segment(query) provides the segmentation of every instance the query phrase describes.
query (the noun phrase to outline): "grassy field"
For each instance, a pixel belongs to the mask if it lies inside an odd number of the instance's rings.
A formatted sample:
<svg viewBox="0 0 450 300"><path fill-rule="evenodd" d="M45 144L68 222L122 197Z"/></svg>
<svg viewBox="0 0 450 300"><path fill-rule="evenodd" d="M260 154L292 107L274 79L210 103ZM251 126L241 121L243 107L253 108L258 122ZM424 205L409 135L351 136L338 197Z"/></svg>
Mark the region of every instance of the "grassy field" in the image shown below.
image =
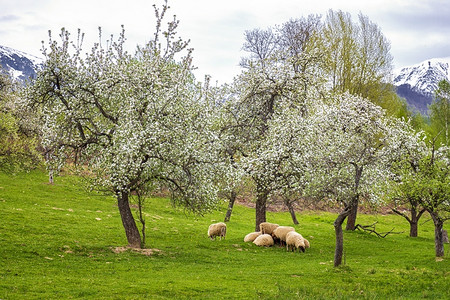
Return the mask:
<svg viewBox="0 0 450 300"><path fill-rule="evenodd" d="M359 215L357 223L368 224L378 220L377 230L387 231L395 227L395 231L406 231L402 234L390 235L384 239L358 231L344 233L345 265L339 268L333 268L334 241L333 214L321 212L305 212L297 214L301 224L294 227L311 241L311 248L305 253L291 253L280 247L262 248L243 242L243 237L254 229L254 210L237 205L228 224L227 240L210 241L206 234L209 223L222 220L226 209L202 216L196 216L172 207L167 199L157 198L148 200L146 212L148 241L147 246L155 250L152 255L128 251L117 253L116 248L127 244L114 198L85 191L78 178L69 176L57 177L54 185L48 185L46 174L36 171L16 176L0 174L0 299L58 299L63 298L104 299L193 299L339 299L346 298L387 299L413 299L418 298L449 299L450 273L449 246L445 244L446 258L438 261L434 258L433 222L425 222L427 215L422 219L418 238L408 238L408 223L395 215ZM286 225L293 224L288 213L269 213L268 221Z"/></svg>

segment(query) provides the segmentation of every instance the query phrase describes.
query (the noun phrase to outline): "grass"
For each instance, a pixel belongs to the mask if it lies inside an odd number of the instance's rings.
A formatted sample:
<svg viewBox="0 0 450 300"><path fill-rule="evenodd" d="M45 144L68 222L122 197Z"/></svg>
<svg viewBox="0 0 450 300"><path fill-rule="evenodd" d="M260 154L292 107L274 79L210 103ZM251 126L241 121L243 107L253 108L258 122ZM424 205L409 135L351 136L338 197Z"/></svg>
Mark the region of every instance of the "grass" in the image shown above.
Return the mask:
<svg viewBox="0 0 450 300"><path fill-rule="evenodd" d="M361 232L344 232L345 266L333 268L334 232L332 224L336 215L323 212L303 212L298 214L300 224L294 227L311 241L311 248L305 253L291 253L280 247L262 248L243 242L243 237L254 229L254 210L241 206L235 207L225 240L210 241L206 234L209 223L224 220L225 204L219 211L200 217L173 208L167 199L157 198L147 200L146 218L149 249L159 249L150 256L128 250L121 253L112 252L116 247L127 245L115 198L85 191L79 179L71 176L57 177L54 185L48 185L45 173L36 171L15 176L0 174L0 299L54 299L58 298L109 299L190 299L194 298L209 299L410 299L420 298L448 299L450 287L450 262L448 258L449 246L445 244L446 258L437 262L434 256L434 230L431 221L420 225L418 238L408 238L408 223L396 215L359 215L357 222L366 225L378 220L377 230L387 231L395 227L395 231L406 231L402 234L390 235L383 239ZM268 220L285 225L292 225L289 213L268 213Z"/></svg>

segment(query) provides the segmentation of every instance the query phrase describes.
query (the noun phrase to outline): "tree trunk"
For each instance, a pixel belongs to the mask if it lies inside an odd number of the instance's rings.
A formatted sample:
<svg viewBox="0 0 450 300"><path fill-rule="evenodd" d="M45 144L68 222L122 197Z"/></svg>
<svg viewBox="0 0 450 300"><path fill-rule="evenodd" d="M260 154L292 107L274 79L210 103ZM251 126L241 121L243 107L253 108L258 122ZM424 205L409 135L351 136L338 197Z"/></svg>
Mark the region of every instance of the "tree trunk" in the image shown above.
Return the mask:
<svg viewBox="0 0 450 300"><path fill-rule="evenodd" d="M411 219L409 216L395 208L392 209L392 211L399 215L403 217L409 222L410 226L410 237L417 237L418 235L418 226L419 220L422 215L426 210L424 209L417 213L417 205L410 201L411 207L410 211L411 213Z"/></svg>
<svg viewBox="0 0 450 300"><path fill-rule="evenodd" d="M417 212L415 207L412 207L411 210L411 219L409 223L410 223L410 237L417 237L418 235L418 223L420 215L418 218Z"/></svg>
<svg viewBox="0 0 450 300"><path fill-rule="evenodd" d="M351 204L350 209L350 213L347 220L346 230L355 230L356 220L359 201L359 191L358 193L359 188L360 180L362 176L363 168L363 166L359 167L358 166L357 164L353 164L355 168L355 176L354 191L354 195Z"/></svg>
<svg viewBox="0 0 450 300"><path fill-rule="evenodd" d="M50 170L49 173L49 184L54 184L54 179L53 170Z"/></svg>
<svg viewBox="0 0 450 300"><path fill-rule="evenodd" d="M435 227L435 247L436 257L443 257L444 255L443 231L443 219L439 218L438 214L434 212L433 213L429 212L433 220Z"/></svg>
<svg viewBox="0 0 450 300"><path fill-rule="evenodd" d="M285 201L286 206L287 206L292 218L294 224L299 224L298 220L297 220L294 208L292 204L293 203L288 200Z"/></svg>
<svg viewBox="0 0 450 300"><path fill-rule="evenodd" d="M139 219L140 223L141 221L142 229L141 228L142 235L141 248L145 248L146 240L146 233L145 228L146 230L146 224L145 219L143 213L143 204L144 198L138 192L138 201Z"/></svg>
<svg viewBox="0 0 450 300"><path fill-rule="evenodd" d="M449 241L448 232L445 230L441 231L443 232L443 243L449 243Z"/></svg>
<svg viewBox="0 0 450 300"><path fill-rule="evenodd" d="M137 227L129 205L129 194L125 192L120 192L117 194L118 206L119 210L125 231L129 246L135 248L141 248L141 239L139 231Z"/></svg>
<svg viewBox="0 0 450 300"><path fill-rule="evenodd" d="M229 199L229 203L228 207L224 221L224 222L228 222L230 220L233 208L237 195L235 191L233 190L230 194Z"/></svg>
<svg viewBox="0 0 450 300"><path fill-rule="evenodd" d="M334 266L336 267L340 266L342 262L343 252L343 234L342 225L345 219L349 214L351 210L351 207L346 207L344 211L340 213L334 223L336 239L336 243L334 261Z"/></svg>
<svg viewBox="0 0 450 300"><path fill-rule="evenodd" d="M359 201L358 202L358 197L355 197L350 208L350 211L347 219L346 230L351 230L351 231L355 230L357 213Z"/></svg>
<svg viewBox="0 0 450 300"><path fill-rule="evenodd" d="M416 222L411 221L410 224L410 237L417 237L418 235L418 223Z"/></svg>
<svg viewBox="0 0 450 300"><path fill-rule="evenodd" d="M256 206L255 213L256 211L255 226L255 231L260 231L259 227L260 223L265 222L266 222L266 206L268 194L268 192L264 190L261 190L257 188L257 195Z"/></svg>

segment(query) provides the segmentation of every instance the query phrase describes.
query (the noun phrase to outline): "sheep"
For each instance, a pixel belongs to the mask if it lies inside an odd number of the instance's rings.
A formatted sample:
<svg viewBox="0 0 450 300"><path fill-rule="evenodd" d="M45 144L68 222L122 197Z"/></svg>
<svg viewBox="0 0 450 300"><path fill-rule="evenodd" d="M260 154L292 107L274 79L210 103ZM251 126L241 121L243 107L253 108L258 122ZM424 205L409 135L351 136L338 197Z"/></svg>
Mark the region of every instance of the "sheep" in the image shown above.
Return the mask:
<svg viewBox="0 0 450 300"><path fill-rule="evenodd" d="M253 242L257 237L261 235L261 232L254 232L247 234L244 238L244 242Z"/></svg>
<svg viewBox="0 0 450 300"><path fill-rule="evenodd" d="M293 231L291 231L286 234L286 248L288 252L291 247L293 251L295 249L299 249L303 252L305 251L307 239L306 241L301 234L297 232ZM308 244L309 246L309 241Z"/></svg>
<svg viewBox="0 0 450 300"><path fill-rule="evenodd" d="M260 246L264 246L268 247L274 245L274 241L271 235L267 234L262 234L256 238L253 242L255 245Z"/></svg>
<svg viewBox="0 0 450 300"><path fill-rule="evenodd" d="M292 227L288 226L280 226L276 228L275 229L272 234L272 235L275 239L280 241L280 244L283 244L283 242L286 242L286 237L287 233L291 231L295 231L296 230Z"/></svg>
<svg viewBox="0 0 450 300"><path fill-rule="evenodd" d="M305 248L310 248L310 244L308 240L304 238Z"/></svg>
<svg viewBox="0 0 450 300"><path fill-rule="evenodd" d="M226 224L222 222L218 222L220 223L211 224L208 229L208 237L212 240L216 238L218 236L220 236L220 239L225 238L226 232Z"/></svg>
<svg viewBox="0 0 450 300"><path fill-rule="evenodd" d="M259 226L262 234L272 234L274 229L278 227L280 225L267 222L261 222Z"/></svg>

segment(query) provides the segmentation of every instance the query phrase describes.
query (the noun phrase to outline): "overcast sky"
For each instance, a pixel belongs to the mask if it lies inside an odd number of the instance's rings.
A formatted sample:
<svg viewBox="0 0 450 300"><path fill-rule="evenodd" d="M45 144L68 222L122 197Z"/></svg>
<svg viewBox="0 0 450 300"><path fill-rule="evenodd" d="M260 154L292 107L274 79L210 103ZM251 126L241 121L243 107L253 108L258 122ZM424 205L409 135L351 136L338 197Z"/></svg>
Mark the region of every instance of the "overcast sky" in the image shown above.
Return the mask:
<svg viewBox="0 0 450 300"><path fill-rule="evenodd" d="M396 68L418 63L429 58L450 56L450 6L446 0L276 0L169 0L170 10L168 15L176 15L180 21L179 34L182 38L191 40L191 45L194 49L194 63L198 68L196 75L199 80L203 80L203 75L208 74L221 83L229 81L239 72L238 62L244 54L241 50L245 30L268 27L281 24L289 19L314 14L326 15L328 9L341 10L351 13L355 21L360 11L380 26L382 31L391 43L391 50ZM98 26L101 26L105 37L120 32L122 23L125 27L128 47L133 50L136 44L144 44L152 35L155 27L152 4L157 3L159 7L163 0L0 0L0 45L6 46L32 54L40 56L41 41L48 41L48 30L52 30L55 36L63 26L75 34L79 27L86 35L86 51L98 39Z"/></svg>

